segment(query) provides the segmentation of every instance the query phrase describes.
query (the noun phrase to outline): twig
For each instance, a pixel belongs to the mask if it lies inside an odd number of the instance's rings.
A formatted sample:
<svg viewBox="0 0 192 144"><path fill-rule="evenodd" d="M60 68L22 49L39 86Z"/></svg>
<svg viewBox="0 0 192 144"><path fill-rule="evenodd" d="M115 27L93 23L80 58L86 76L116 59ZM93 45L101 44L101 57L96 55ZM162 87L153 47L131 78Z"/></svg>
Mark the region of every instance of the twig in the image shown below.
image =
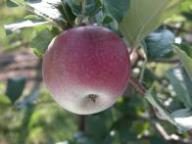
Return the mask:
<svg viewBox="0 0 192 144"><path fill-rule="evenodd" d="M156 121L152 121L151 123L154 128L159 134L163 139L171 144L192 144L192 141L187 140L183 139L179 136L175 134L169 135L163 127L164 126L160 126L162 125Z"/></svg>
<svg viewBox="0 0 192 144"><path fill-rule="evenodd" d="M78 121L79 120L78 126L78 130L81 132L85 132L85 116L83 115L77 116L79 117Z"/></svg>
<svg viewBox="0 0 192 144"><path fill-rule="evenodd" d="M145 95L146 91L145 87L136 80L135 80L132 78L130 78L129 83L140 93L143 97Z"/></svg>
<svg viewBox="0 0 192 144"><path fill-rule="evenodd" d="M189 31L185 29L184 30L185 23L183 22L179 27L177 26L169 25L165 25L166 27L170 29L175 31L175 35L177 36L181 34L179 33L186 32L184 33L189 33Z"/></svg>
<svg viewBox="0 0 192 144"><path fill-rule="evenodd" d="M135 66L137 61L138 61L138 53L136 48L132 48L134 49L131 49L130 53L129 56L130 54L130 59L132 67L134 67Z"/></svg>
<svg viewBox="0 0 192 144"><path fill-rule="evenodd" d="M160 63L165 63L176 64L180 62L180 60L178 59L156 59L152 61Z"/></svg>
<svg viewBox="0 0 192 144"><path fill-rule="evenodd" d="M143 62L143 65L142 65L140 74L139 79L140 84L141 83L143 79L145 70L146 69L146 65L148 60L146 57Z"/></svg>
<svg viewBox="0 0 192 144"><path fill-rule="evenodd" d="M167 141L171 140L170 139L170 137L163 127L157 122L155 121L153 121L152 124L155 130L158 131L158 132L163 139Z"/></svg>

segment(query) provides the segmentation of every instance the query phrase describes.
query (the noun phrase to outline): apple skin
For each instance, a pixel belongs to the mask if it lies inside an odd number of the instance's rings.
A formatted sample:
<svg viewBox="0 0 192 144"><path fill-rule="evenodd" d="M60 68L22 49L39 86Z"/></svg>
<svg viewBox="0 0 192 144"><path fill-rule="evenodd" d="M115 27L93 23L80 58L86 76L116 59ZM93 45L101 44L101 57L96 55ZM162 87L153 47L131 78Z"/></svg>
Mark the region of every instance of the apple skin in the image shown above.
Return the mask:
<svg viewBox="0 0 192 144"><path fill-rule="evenodd" d="M93 114L104 110L112 106L116 101L118 97L122 95L127 86L130 75L130 69L131 71L129 56L126 46L119 36L114 33L108 29L103 27L95 26L82 26L70 29L63 32L51 42L45 55L43 59L43 79L45 84L55 100L65 109L76 114L85 115L89 114Z"/></svg>

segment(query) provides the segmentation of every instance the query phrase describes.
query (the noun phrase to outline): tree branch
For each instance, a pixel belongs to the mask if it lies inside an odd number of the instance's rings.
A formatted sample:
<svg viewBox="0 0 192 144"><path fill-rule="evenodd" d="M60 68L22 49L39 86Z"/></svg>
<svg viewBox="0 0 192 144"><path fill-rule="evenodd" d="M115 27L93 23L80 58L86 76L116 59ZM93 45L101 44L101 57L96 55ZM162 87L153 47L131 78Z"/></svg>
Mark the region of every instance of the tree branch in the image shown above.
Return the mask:
<svg viewBox="0 0 192 144"><path fill-rule="evenodd" d="M130 78L129 83L140 93L143 97L145 95L146 91L145 87L136 80L135 80L132 78Z"/></svg>
<svg viewBox="0 0 192 144"><path fill-rule="evenodd" d="M85 132L85 120L86 116L82 115L79 115L78 118L78 130L81 132Z"/></svg>

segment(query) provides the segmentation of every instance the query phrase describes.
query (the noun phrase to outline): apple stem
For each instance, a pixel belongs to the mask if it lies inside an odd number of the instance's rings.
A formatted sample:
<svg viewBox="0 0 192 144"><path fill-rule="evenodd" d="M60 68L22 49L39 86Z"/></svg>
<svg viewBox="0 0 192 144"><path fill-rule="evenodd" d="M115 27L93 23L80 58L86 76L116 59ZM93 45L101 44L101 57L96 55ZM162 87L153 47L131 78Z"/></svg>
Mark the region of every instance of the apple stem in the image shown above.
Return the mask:
<svg viewBox="0 0 192 144"><path fill-rule="evenodd" d="M129 82L140 94L144 96L146 92L146 90L144 86L136 80L134 78L130 78Z"/></svg>

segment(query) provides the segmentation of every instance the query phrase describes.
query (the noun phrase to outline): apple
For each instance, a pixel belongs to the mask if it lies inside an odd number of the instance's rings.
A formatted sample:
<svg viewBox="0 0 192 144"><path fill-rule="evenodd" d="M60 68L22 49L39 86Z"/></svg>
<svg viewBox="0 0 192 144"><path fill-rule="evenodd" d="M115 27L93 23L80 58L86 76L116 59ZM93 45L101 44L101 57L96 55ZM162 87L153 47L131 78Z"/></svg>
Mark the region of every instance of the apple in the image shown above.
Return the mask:
<svg viewBox="0 0 192 144"><path fill-rule="evenodd" d="M130 63L128 51L126 46L123 41L118 35L106 28L97 26L80 26L67 30L63 32L52 41L49 46L43 59L43 79L45 84L55 100L65 109L69 111L74 113L83 115L96 113L104 110L112 106L116 101L118 97L122 95L127 86L130 75Z"/></svg>

